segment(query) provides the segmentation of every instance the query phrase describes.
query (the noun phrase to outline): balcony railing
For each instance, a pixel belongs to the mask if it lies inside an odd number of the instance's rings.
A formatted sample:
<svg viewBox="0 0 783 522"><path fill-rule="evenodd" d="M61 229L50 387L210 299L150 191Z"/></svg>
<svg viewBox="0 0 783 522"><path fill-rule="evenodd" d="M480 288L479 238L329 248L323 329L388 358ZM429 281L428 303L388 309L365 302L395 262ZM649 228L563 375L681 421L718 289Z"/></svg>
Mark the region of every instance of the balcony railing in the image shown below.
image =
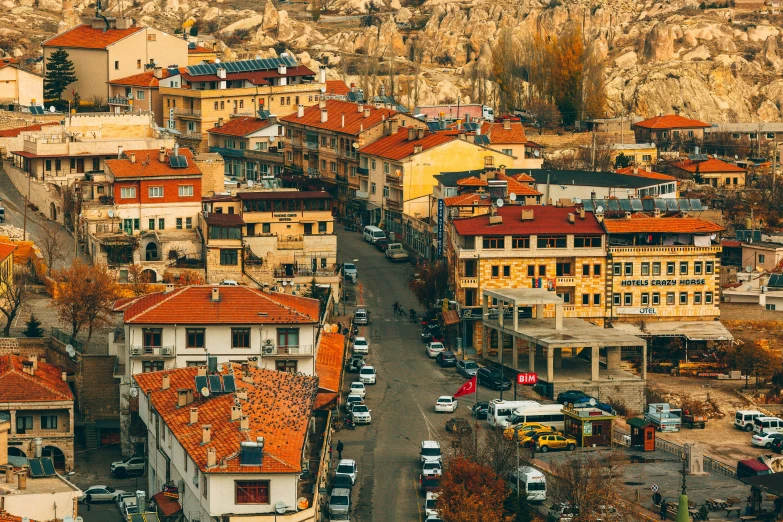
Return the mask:
<svg viewBox="0 0 783 522"><path fill-rule="evenodd" d="M338 149L336 154L340 157L348 159L355 159L358 157L358 153L356 151L352 150Z"/></svg>
<svg viewBox="0 0 783 522"><path fill-rule="evenodd" d="M324 277L336 275L337 269L335 265L331 265L323 268L319 267L314 270L311 266L294 266L290 268L274 268L274 274L275 278L280 279L298 277L313 277L315 276Z"/></svg>
<svg viewBox="0 0 783 522"><path fill-rule="evenodd" d="M299 165L288 165L284 167L284 170L286 170L292 173L297 174L303 174L303 167Z"/></svg>
<svg viewBox="0 0 783 522"><path fill-rule="evenodd" d="M387 184L399 186L402 185L402 176L399 176L391 174L387 174L385 178Z"/></svg>
<svg viewBox="0 0 783 522"><path fill-rule="evenodd" d="M202 112L201 110L181 108L174 108L174 114L178 116L189 117L201 117Z"/></svg>
<svg viewBox="0 0 783 522"><path fill-rule="evenodd" d="M403 207L402 206L401 202L392 199L386 198L385 203L386 207L390 208L391 209L400 209Z"/></svg>
<svg viewBox="0 0 783 522"><path fill-rule="evenodd" d="M109 97L108 100L108 104L111 105L119 105L128 106L129 104L129 99L126 97Z"/></svg>
<svg viewBox="0 0 783 522"><path fill-rule="evenodd" d="M193 140L199 140L199 141L203 139L203 135L199 132L186 132L181 135L181 138Z"/></svg>
<svg viewBox="0 0 783 522"><path fill-rule="evenodd" d="M318 142L314 142L308 141L305 143L306 148L310 150L317 150L319 146Z"/></svg>
<svg viewBox="0 0 783 522"><path fill-rule="evenodd" d="M208 152L217 153L223 156L242 157L245 155L246 149L235 149L231 148L214 146L210 146Z"/></svg>
<svg viewBox="0 0 783 522"><path fill-rule="evenodd" d="M362 176L367 176L369 175L369 171L368 168L358 167L357 169L357 173Z"/></svg>
<svg viewBox="0 0 783 522"><path fill-rule="evenodd" d="M359 199L368 199L369 197L369 193L366 191L358 191L357 189L356 194L356 198Z"/></svg>
<svg viewBox="0 0 783 522"><path fill-rule="evenodd" d="M477 277L463 277L461 278L460 279L460 286L463 288L478 288L478 281Z"/></svg>
<svg viewBox="0 0 783 522"><path fill-rule="evenodd" d="M335 177L336 181L339 183L348 183L348 177L344 175L337 174Z"/></svg>
<svg viewBox="0 0 783 522"><path fill-rule="evenodd" d="M684 245L677 246L675 245L647 245L625 246L618 246L608 245L608 252L611 254L622 254L645 255L649 254L659 256L665 254L681 254L685 253L692 254L712 254L720 252L722 247L718 245L716 246L707 246L703 247Z"/></svg>
<svg viewBox="0 0 783 522"><path fill-rule="evenodd" d="M320 177L319 170L316 168L308 168L307 171L307 175L312 178L318 178Z"/></svg>
<svg viewBox="0 0 783 522"><path fill-rule="evenodd" d="M244 151L244 156L249 159L256 159L269 161L278 163L282 163L283 159L283 152L277 152L257 150L248 150L250 149Z"/></svg>
<svg viewBox="0 0 783 522"><path fill-rule="evenodd" d="M300 235L298 236L284 236L279 237L277 243L278 249L284 250L288 250L297 249L295 250L303 249L304 243L304 237Z"/></svg>
<svg viewBox="0 0 783 522"><path fill-rule="evenodd" d="M173 357L175 356L175 351L174 346L135 346L130 348L130 356L150 356Z"/></svg>
<svg viewBox="0 0 783 522"><path fill-rule="evenodd" d="M262 345L262 352L263 356L273 356L296 355L313 355L313 345L306 345L288 346L272 344Z"/></svg>
<svg viewBox="0 0 783 522"><path fill-rule="evenodd" d="M301 137L292 137L291 140L291 145L294 147L302 147L303 142Z"/></svg>

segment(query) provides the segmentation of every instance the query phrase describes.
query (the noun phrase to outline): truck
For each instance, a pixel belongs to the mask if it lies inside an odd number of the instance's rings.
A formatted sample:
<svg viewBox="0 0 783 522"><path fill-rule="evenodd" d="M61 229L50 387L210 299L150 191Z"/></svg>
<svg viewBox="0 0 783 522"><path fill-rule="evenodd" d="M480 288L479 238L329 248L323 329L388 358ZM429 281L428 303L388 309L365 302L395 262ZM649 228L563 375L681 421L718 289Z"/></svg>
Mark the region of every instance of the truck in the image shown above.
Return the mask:
<svg viewBox="0 0 783 522"><path fill-rule="evenodd" d="M681 425L681 410L672 408L668 403L653 403L648 405L648 410L645 415L645 420L655 425L658 431L667 432L679 432Z"/></svg>
<svg viewBox="0 0 783 522"><path fill-rule="evenodd" d="M392 261L407 261L409 258L409 253L403 248L402 244L398 243L389 243L387 247L385 252L385 256Z"/></svg>
<svg viewBox="0 0 783 522"><path fill-rule="evenodd" d="M682 425L686 426L691 429L698 427L704 429L706 425L707 419L707 415L697 415L685 408L682 412Z"/></svg>
<svg viewBox="0 0 783 522"><path fill-rule="evenodd" d="M459 119L465 121L467 116L476 119L482 119L488 122L494 122L494 112L492 108L488 106L479 104L450 104L446 105L440 105L418 106L414 108L414 116L418 118L422 118L428 121L438 121L442 115L444 119L452 121Z"/></svg>

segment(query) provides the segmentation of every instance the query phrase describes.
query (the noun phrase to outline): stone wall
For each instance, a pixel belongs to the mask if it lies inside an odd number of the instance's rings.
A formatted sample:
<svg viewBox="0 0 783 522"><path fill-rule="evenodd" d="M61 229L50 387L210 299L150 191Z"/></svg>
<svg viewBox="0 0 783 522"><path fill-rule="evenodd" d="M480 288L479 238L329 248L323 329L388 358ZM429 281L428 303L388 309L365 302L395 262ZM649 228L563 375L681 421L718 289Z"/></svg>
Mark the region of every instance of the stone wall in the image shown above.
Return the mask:
<svg viewBox="0 0 783 522"><path fill-rule="evenodd" d="M756 303L740 304L728 303L724 302L720 304L721 321L753 321L757 322L768 321L783 321L783 312L777 311L767 310Z"/></svg>
<svg viewBox="0 0 783 522"><path fill-rule="evenodd" d="M220 265L220 248L206 248L207 284L219 283L227 279L241 281L243 277L242 270L242 265L243 261L241 257L243 253L241 249L239 251L240 258L237 265Z"/></svg>
<svg viewBox="0 0 783 522"><path fill-rule="evenodd" d="M646 383L640 379L637 381L626 381L604 382L596 383L590 380L580 381L571 380L562 382L555 382L553 398L556 398L559 393L567 390L578 389L589 395L594 397L600 401L605 402L610 399L623 403L629 411L632 411L638 414L643 413L646 403L645 391Z"/></svg>
<svg viewBox="0 0 783 522"><path fill-rule="evenodd" d="M87 419L95 420L104 419L117 419L119 415L120 398L119 379L115 379L113 375L116 356L106 355L82 355L80 359L79 371L76 377L76 382L80 397L79 403L80 411Z"/></svg>
<svg viewBox="0 0 783 522"><path fill-rule="evenodd" d="M63 220L62 203L60 195L60 189L51 184L39 181L35 178L29 179L27 175L21 170L6 162L1 166L13 184L22 195L27 195L29 186L30 202L37 207L44 216L48 217L51 204L54 204L57 209L57 221L62 224ZM28 208L28 213L32 211Z"/></svg>

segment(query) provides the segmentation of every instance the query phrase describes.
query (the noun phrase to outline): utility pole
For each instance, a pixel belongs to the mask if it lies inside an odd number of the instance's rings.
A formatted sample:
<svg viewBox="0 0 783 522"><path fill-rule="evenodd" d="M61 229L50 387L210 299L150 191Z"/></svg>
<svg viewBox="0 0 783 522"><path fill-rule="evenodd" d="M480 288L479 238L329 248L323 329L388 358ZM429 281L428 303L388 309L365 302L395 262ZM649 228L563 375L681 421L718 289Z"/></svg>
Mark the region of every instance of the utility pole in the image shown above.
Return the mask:
<svg viewBox="0 0 783 522"><path fill-rule="evenodd" d="M776 180L777 162L779 150L778 147L778 143L777 132L775 135L774 147L773 152L772 175L772 179L771 198L774 202L774 198L776 186Z"/></svg>
<svg viewBox="0 0 783 522"><path fill-rule="evenodd" d="M32 173L28 173L28 192L25 198L24 202L25 206L24 209L23 240L26 241L27 239L26 231L27 221L27 209L29 201L31 186L31 181Z"/></svg>

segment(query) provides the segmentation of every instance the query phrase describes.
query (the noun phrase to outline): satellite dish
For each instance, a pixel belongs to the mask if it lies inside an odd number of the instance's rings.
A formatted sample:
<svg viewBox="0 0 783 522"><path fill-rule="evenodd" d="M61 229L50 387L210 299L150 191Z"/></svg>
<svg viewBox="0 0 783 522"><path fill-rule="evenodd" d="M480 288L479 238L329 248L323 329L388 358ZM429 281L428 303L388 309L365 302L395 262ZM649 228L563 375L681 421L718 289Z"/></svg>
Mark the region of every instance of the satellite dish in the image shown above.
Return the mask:
<svg viewBox="0 0 783 522"><path fill-rule="evenodd" d="M590 398L588 402L589 405L591 406L595 406L596 404L596 400L594 398Z"/></svg>
<svg viewBox="0 0 783 522"><path fill-rule="evenodd" d="M324 332L326 333L330 333L331 327L330 329L330 325L326 324L325 324L323 328Z"/></svg>
<svg viewBox="0 0 783 522"><path fill-rule="evenodd" d="M307 509L309 505L309 500L305 497L300 497L297 501L297 505L298 509L302 510Z"/></svg>
<svg viewBox="0 0 783 522"><path fill-rule="evenodd" d="M208 387L205 386L201 388L200 392L203 397L208 397L210 394Z"/></svg>
<svg viewBox="0 0 783 522"><path fill-rule="evenodd" d="M504 204L504 202L502 198L498 198L496 202L496 205L500 208L502 208Z"/></svg>
<svg viewBox="0 0 783 522"><path fill-rule="evenodd" d="M603 206L600 206L600 205L595 209L595 213L599 215L602 214L603 214L604 210Z"/></svg>
<svg viewBox="0 0 783 522"><path fill-rule="evenodd" d="M540 156L540 152L539 150L535 150L534 149L533 154L536 158Z"/></svg>
<svg viewBox="0 0 783 522"><path fill-rule="evenodd" d="M129 393L132 398L136 398L138 395L138 388L134 386L130 388Z"/></svg>
<svg viewBox="0 0 783 522"><path fill-rule="evenodd" d="M110 218L114 218L114 211L112 210L108 210L108 215Z"/></svg>
<svg viewBox="0 0 783 522"><path fill-rule="evenodd" d="M321 87L321 89L320 89L322 93L325 93L326 91L326 87L324 86L325 87Z"/></svg>
<svg viewBox="0 0 783 522"><path fill-rule="evenodd" d="M54 106L50 106L50 112L55 114L56 110Z"/></svg>
<svg viewBox="0 0 783 522"><path fill-rule="evenodd" d="M224 367L223 364L218 364L217 369L218 372L221 373L224 371Z"/></svg>
<svg viewBox="0 0 783 522"><path fill-rule="evenodd" d="M220 59L215 59L215 63L220 63Z"/></svg>
<svg viewBox="0 0 783 522"><path fill-rule="evenodd" d="M282 286L286 286L287 285L287 281L282 281Z"/></svg>
<svg viewBox="0 0 783 522"><path fill-rule="evenodd" d="M282 514L286 512L287 507L285 503L281 501L280 501L275 504L274 508L276 513L278 514Z"/></svg>
<svg viewBox="0 0 783 522"><path fill-rule="evenodd" d="M573 202L578 205L582 203L582 199L579 197L575 197L574 199L573 197Z"/></svg>
<svg viewBox="0 0 783 522"><path fill-rule="evenodd" d="M738 155L735 154L734 156L735 160L738 160Z"/></svg>
<svg viewBox="0 0 783 522"><path fill-rule="evenodd" d="M352 146L354 149L358 149L360 147L358 143L354 142L352 145Z"/></svg>
<svg viewBox="0 0 783 522"><path fill-rule="evenodd" d="M655 142L651 142L652 147L655 148L656 146Z"/></svg>
<svg viewBox="0 0 783 522"><path fill-rule="evenodd" d="M745 271L748 273L751 273L753 269L752 266L748 265L745 267Z"/></svg>
<svg viewBox="0 0 783 522"><path fill-rule="evenodd" d="M74 356L75 358L76 353L73 346L71 344L67 344L65 348L68 356L73 358Z"/></svg>
<svg viewBox="0 0 783 522"><path fill-rule="evenodd" d="M717 237L717 235L716 234L712 234L710 237L713 242Z"/></svg>
<svg viewBox="0 0 783 522"><path fill-rule="evenodd" d="M516 194L512 192L513 193L510 193L509 197L511 201L516 201L517 199L517 198Z"/></svg>

